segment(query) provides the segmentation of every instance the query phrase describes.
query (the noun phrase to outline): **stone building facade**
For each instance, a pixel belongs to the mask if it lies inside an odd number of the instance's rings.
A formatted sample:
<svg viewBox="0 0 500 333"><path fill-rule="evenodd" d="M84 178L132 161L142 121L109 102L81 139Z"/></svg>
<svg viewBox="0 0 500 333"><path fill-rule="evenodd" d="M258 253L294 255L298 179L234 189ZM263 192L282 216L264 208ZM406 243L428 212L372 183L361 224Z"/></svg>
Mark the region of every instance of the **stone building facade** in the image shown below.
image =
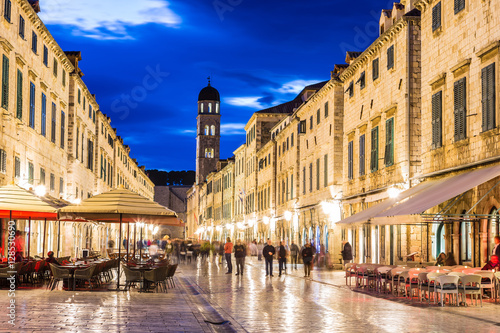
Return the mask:
<svg viewBox="0 0 500 333"><path fill-rule="evenodd" d="M45 191L49 196L75 202L122 185L153 200L154 186L140 166L129 155L129 151L110 124L110 118L103 113L82 79L83 74L78 65L82 53L74 51L64 53L27 0L3 0L2 5L0 53L2 71L0 153L0 186L14 183L26 188ZM58 255L81 255L81 249L91 249L104 252L110 239L118 243L118 234L116 226L105 224L33 221L29 236L27 221L18 221L18 229L31 238L30 255L42 255L51 249ZM6 253L5 239L2 237L0 256ZM3 219L1 229L6 231L7 221Z"/></svg>

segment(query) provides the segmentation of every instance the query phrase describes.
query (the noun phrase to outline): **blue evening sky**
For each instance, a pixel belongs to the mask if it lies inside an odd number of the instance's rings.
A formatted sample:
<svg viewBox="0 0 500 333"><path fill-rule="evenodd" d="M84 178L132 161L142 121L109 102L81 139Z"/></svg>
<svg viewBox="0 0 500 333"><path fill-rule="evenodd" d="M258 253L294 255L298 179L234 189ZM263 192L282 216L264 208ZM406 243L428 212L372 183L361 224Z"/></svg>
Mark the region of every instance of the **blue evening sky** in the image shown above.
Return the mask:
<svg viewBox="0 0 500 333"><path fill-rule="evenodd" d="M63 50L82 51L80 66L85 75L83 79L96 96L102 112L111 117L113 126L132 149L131 155L148 169L179 170L194 170L195 166L197 98L199 91L206 86L208 76L212 76L212 84L221 93L221 158L227 158L245 139L243 127L255 111L293 99L304 85L328 79L335 63L344 63L346 50L363 51L378 35L378 19L381 8L392 8L392 2L385 0L359 0L355 2L334 0L288 1L224 0L85 0L42 0L40 16Z"/></svg>

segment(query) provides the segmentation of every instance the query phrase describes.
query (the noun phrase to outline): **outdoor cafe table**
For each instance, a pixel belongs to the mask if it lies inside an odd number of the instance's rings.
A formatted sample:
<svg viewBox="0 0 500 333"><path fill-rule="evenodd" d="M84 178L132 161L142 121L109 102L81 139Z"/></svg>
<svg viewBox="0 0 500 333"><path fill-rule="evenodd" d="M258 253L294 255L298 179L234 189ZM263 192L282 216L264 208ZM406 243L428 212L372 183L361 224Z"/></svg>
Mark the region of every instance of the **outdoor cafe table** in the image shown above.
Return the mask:
<svg viewBox="0 0 500 333"><path fill-rule="evenodd" d="M90 264L70 264L61 266L58 267L63 268L69 270L72 277L71 279L73 286L73 291L75 291L75 285L74 274L75 270L79 269L83 269L87 268L91 266ZM71 290L70 288L71 287L67 286L67 291ZM63 289L64 287L64 280L63 282Z"/></svg>

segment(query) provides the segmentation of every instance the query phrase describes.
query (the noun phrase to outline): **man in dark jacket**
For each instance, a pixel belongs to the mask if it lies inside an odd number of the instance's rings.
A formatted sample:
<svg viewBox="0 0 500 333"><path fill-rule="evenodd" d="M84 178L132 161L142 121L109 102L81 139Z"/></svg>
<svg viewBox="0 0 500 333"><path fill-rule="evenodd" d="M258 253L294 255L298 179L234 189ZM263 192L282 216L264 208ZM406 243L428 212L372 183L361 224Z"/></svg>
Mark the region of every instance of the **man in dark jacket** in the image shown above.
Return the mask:
<svg viewBox="0 0 500 333"><path fill-rule="evenodd" d="M314 253L310 243L307 243L302 251L302 257L304 265L305 276L303 277L309 277L313 260Z"/></svg>
<svg viewBox="0 0 500 333"><path fill-rule="evenodd" d="M246 253L246 249L244 245L242 244L240 240L237 240L236 244L234 247L234 253L236 261L237 268L237 272L236 275L243 275L244 264Z"/></svg>
<svg viewBox="0 0 500 333"><path fill-rule="evenodd" d="M343 241L343 249L341 252L344 266L347 262L348 263L353 259L352 250L350 243L346 241Z"/></svg>
<svg viewBox="0 0 500 333"><path fill-rule="evenodd" d="M286 275L286 259L287 253L286 248L283 241L281 241L280 244L278 251L279 269L279 276L281 276L282 272L283 271L284 271Z"/></svg>
<svg viewBox="0 0 500 333"><path fill-rule="evenodd" d="M272 272L273 268L273 257L275 253L275 249L270 239L268 239L267 244L263 249L263 256L265 257L266 267L266 276L270 275L271 277L273 276Z"/></svg>
<svg viewBox="0 0 500 333"><path fill-rule="evenodd" d="M299 247L292 241L291 248L290 246L291 263L292 267L295 263L295 269L297 269L297 264L299 251Z"/></svg>

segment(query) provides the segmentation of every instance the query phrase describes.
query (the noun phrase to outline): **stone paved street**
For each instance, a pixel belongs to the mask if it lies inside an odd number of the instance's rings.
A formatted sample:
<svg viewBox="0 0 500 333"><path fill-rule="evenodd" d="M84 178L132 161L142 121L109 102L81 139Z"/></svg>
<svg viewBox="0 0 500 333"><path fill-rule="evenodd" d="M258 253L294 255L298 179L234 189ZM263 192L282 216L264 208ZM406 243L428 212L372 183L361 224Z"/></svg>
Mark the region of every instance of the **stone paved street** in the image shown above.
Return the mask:
<svg viewBox="0 0 500 333"><path fill-rule="evenodd" d="M273 278L266 278L263 263L248 257L244 276L226 275L223 267L212 262L183 265L177 277L178 287L166 294L129 292L71 292L59 290L49 291L43 289L17 291L16 325L14 329L8 324L5 309L0 320L0 332L223 332L232 331L265 332L489 332L500 332L500 305L487 300L482 307L449 307L429 306L392 297L376 297L351 290L345 286L342 272L322 271L314 270L311 279L304 279L300 264L299 269L279 278L276 264ZM7 291L3 289L0 293L0 308L6 309L8 300ZM216 323L231 322L221 325L207 324L205 320Z"/></svg>

